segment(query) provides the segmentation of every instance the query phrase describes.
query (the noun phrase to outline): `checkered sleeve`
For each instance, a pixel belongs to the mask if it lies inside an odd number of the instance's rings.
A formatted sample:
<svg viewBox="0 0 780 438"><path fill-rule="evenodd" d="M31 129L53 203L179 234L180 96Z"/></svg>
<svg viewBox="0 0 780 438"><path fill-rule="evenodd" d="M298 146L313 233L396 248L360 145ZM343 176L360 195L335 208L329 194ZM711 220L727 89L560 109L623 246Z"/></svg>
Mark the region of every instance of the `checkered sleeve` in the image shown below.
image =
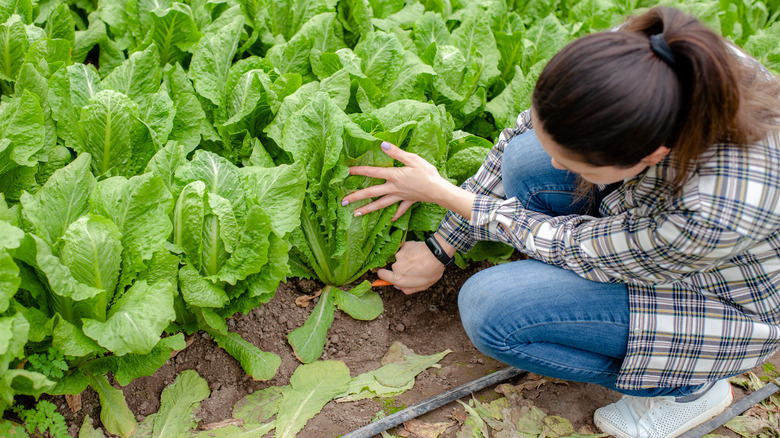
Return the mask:
<svg viewBox="0 0 780 438"><path fill-rule="evenodd" d="M499 240L512 245L533 258L571 270L586 278L601 282L620 281L639 284L669 283L711 269L728 261L764 240L780 227L780 180L774 170L779 164L776 149L769 155L748 155L735 148L715 150L680 195L677 202L665 205L661 201L655 206L638 204L619 214L599 218L577 215L553 217L523 209L516 198L500 199L479 195L474 203L471 225L476 240ZM658 169L654 169L634 184L658 187L658 181L649 181ZM651 202L652 192L648 190L645 202Z"/></svg>
<svg viewBox="0 0 780 438"><path fill-rule="evenodd" d="M461 186L465 190L494 199L502 199L505 195L500 172L503 153L506 146L513 137L532 129L530 109L519 114L514 127L505 129L500 133L498 141L488 154L482 165L475 175L466 180ZM472 234L468 219L449 210L442 221L437 232L444 240L462 252L468 252L477 241Z"/></svg>

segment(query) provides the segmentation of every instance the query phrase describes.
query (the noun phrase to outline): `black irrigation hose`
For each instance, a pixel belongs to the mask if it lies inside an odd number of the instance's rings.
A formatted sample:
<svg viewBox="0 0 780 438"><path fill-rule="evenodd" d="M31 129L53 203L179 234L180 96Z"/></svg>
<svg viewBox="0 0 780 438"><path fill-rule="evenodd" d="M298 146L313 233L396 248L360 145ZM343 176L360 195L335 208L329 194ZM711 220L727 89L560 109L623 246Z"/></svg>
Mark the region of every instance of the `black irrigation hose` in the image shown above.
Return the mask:
<svg viewBox="0 0 780 438"><path fill-rule="evenodd" d="M780 387L775 383L771 382L733 404L720 414L679 436L678 438L700 438L728 422L730 420L746 411L751 407L759 403L779 391Z"/></svg>
<svg viewBox="0 0 780 438"><path fill-rule="evenodd" d="M451 389L417 404L342 436L341 438L369 438L411 419L415 418L456 400L495 384L526 373L527 372L513 367L508 367L458 387ZM677 437L680 438L700 438L711 432L752 407L780 391L777 381L773 381L731 405L720 414Z"/></svg>
<svg viewBox="0 0 780 438"><path fill-rule="evenodd" d="M341 438L369 438L411 419L415 418L451 402L490 386L526 373L527 372L513 367L508 367L458 387L451 389L411 407L402 410L368 425L341 436Z"/></svg>

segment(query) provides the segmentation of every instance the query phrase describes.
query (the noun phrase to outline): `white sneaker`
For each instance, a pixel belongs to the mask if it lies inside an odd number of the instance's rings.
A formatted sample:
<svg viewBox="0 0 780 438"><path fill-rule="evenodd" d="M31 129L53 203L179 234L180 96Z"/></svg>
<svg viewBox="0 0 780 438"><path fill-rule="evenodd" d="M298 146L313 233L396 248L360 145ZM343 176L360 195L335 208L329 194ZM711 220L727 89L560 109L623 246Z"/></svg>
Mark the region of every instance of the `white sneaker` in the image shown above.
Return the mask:
<svg viewBox="0 0 780 438"><path fill-rule="evenodd" d="M725 378L716 382L703 394L697 399L688 403L675 402L675 398L667 396L655 397L638 397L625 395L618 401L607 406L597 409L594 415L594 422L603 432L618 438L670 438L675 437L696 426L701 424L725 410L730 404L733 398L733 392L730 384Z"/></svg>

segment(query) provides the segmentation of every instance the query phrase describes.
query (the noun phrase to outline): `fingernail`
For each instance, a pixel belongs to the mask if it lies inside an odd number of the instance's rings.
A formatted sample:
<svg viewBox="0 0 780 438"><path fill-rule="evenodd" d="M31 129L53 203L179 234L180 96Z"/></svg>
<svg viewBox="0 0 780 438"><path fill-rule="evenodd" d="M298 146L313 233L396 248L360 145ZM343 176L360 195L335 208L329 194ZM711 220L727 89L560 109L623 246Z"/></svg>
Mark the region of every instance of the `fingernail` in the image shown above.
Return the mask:
<svg viewBox="0 0 780 438"><path fill-rule="evenodd" d="M386 151L390 150L392 144L386 141L383 141L381 145L382 149Z"/></svg>
<svg viewBox="0 0 780 438"><path fill-rule="evenodd" d="M358 217L362 216L362 213L358 211L357 211L354 213L354 217Z"/></svg>
<svg viewBox="0 0 780 438"><path fill-rule="evenodd" d="M341 205L343 206L347 206L349 203L349 201L345 199L343 201L342 199Z"/></svg>

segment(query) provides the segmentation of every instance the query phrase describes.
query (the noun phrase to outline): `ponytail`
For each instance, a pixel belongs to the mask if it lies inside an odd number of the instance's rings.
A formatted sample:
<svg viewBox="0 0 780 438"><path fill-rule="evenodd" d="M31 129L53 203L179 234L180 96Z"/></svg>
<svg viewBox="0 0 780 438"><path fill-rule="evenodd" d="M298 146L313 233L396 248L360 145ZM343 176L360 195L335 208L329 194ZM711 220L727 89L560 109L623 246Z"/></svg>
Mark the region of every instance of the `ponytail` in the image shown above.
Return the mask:
<svg viewBox="0 0 780 438"><path fill-rule="evenodd" d="M644 14L631 18L619 30L588 35L573 42L552 58L539 77L533 96L534 111L546 132L575 157L596 166L631 167L663 145L669 147L678 169L674 183L679 188L695 161L703 152L716 143L744 144L762 139L771 131L778 129L777 121L780 116L780 83L748 58L741 61L736 48L694 18L673 8L655 7Z"/></svg>

